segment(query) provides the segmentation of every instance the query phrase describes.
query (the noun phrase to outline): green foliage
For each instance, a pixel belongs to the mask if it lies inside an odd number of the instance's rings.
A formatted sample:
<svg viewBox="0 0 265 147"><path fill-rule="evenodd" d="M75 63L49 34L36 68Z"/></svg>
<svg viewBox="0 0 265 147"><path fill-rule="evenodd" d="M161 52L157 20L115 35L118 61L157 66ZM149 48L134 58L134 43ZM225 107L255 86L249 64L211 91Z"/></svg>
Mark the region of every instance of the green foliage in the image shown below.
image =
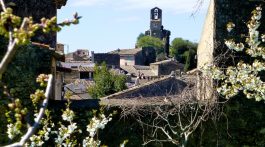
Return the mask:
<svg viewBox="0 0 265 147"><path fill-rule="evenodd" d="M188 71L189 67L190 67L191 57L191 51L189 50L184 53L185 54L185 53L188 54L184 56L186 57L185 67L184 65L184 71Z"/></svg>
<svg viewBox="0 0 265 147"><path fill-rule="evenodd" d="M167 59L165 54L166 53L162 52L158 54L157 55L156 60L158 61L162 61Z"/></svg>
<svg viewBox="0 0 265 147"><path fill-rule="evenodd" d="M37 76L41 73L50 73L50 65L51 51L27 45L29 46L26 46L19 47L16 55L13 60L9 65L6 72L3 75L2 81L6 86L12 97L21 99L21 103L23 107L29 109L32 105L30 98L30 94L34 92L38 87L35 81ZM3 106L2 112L5 113L9 111L9 109L4 109L6 104L12 101L2 100L4 101L0 101L0 105ZM0 144L7 143L7 137L6 133L2 133L4 134L0 136ZM0 121L0 126L7 126L7 121ZM0 115L0 120L6 120L6 115ZM6 132L6 127L1 127L0 132ZM1 92L0 97L7 97ZM5 50L3 45L0 50ZM3 54L4 52L0 53Z"/></svg>
<svg viewBox="0 0 265 147"><path fill-rule="evenodd" d="M114 88L116 92L121 91L125 89L126 89L126 84L125 86L126 80L126 76L124 75L113 75L114 84Z"/></svg>
<svg viewBox="0 0 265 147"><path fill-rule="evenodd" d="M95 85L92 86L88 88L88 93L94 98L98 98L111 94L115 93L122 90L126 89L126 85L125 84L126 80L126 76L120 75L115 75L115 74L110 72L107 67L105 63L104 63L99 67L97 64L94 68L94 79Z"/></svg>
<svg viewBox="0 0 265 147"><path fill-rule="evenodd" d="M137 38L137 41L141 39L141 38L145 36L145 34L144 33L140 33Z"/></svg>
<svg viewBox="0 0 265 147"><path fill-rule="evenodd" d="M10 8L6 8L3 0L1 0L0 35L0 51L1 66L0 97L1 114L0 117L0 143L2 144L11 143L11 141L18 141L32 123L34 117L33 113L37 113L39 106L37 106L44 98L44 90L39 90L33 95L31 95L32 100L30 100L29 95L34 92L37 88L46 86L47 81L43 82L43 77L37 79L37 82L41 82L41 86L37 86L35 80L40 73L51 73L51 60L52 52L48 49L42 49L30 46L31 39L35 34L36 32L41 33L55 32L60 31L61 27L70 25L71 24L78 24L80 17L76 13L73 20L68 20L58 24L55 16L50 19L43 18L35 24L32 17L26 17L22 18L13 14L13 10ZM29 109L34 102L36 109L33 108ZM3 58L4 54L6 58Z"/></svg>
<svg viewBox="0 0 265 147"><path fill-rule="evenodd" d="M164 52L164 45L163 41L158 38L153 37L149 36L141 36L143 37L138 37L137 44L138 47L153 47L156 51L156 55L160 54L160 53Z"/></svg>
<svg viewBox="0 0 265 147"><path fill-rule="evenodd" d="M194 43L187 40L183 40L182 38L176 38L172 41L170 49L170 54L171 56L176 58L179 62L185 64L185 71L195 68L196 68L196 59L195 59L197 47L197 43Z"/></svg>
<svg viewBox="0 0 265 147"><path fill-rule="evenodd" d="M51 71L50 64L51 66L51 61L50 61L52 54L49 50L31 46L22 46L24 47L20 47L14 59L10 64L6 72L3 76L3 82L7 84L10 89L11 95L12 93L14 97L18 97L24 99L29 99L29 95L35 91L34 87L38 87L37 86L35 82L37 76L42 73L50 73Z"/></svg>

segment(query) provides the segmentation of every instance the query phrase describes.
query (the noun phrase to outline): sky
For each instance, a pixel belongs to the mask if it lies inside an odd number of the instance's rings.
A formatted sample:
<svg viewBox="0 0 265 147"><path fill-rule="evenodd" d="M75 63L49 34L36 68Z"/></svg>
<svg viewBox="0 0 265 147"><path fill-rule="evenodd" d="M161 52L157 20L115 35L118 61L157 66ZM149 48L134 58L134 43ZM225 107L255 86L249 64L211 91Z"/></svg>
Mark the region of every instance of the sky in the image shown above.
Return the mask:
<svg viewBox="0 0 265 147"><path fill-rule="evenodd" d="M129 49L135 47L136 39L140 33L143 33L150 28L150 9L157 7L163 10L162 23L164 28L171 31L171 42L174 38L179 37L195 42L199 42L201 33L209 4L209 0L205 0L201 6L200 4L198 9L198 0L68 0L67 5L58 10L58 23L66 19L71 19L74 13L76 12L82 17L79 24L74 26L66 27L60 32L58 34L57 39L59 43L65 44L66 53L68 52L72 52L78 49L87 49L96 53L103 53L118 49ZM196 12L194 16L191 15Z"/></svg>

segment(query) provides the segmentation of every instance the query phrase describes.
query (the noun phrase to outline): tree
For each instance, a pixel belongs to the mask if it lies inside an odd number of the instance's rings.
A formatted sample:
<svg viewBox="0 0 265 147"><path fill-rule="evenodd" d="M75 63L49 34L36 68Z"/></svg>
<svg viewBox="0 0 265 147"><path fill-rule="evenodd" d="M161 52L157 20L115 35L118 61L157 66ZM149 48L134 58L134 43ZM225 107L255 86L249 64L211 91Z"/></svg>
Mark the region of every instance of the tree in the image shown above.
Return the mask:
<svg viewBox="0 0 265 147"><path fill-rule="evenodd" d="M73 20L67 20L61 23L57 24L56 17L49 19L43 18L40 23L34 23L32 17L26 17L22 18L13 14L13 10L11 8L7 8L3 0L0 0L2 10L0 20L0 36L8 38L7 43L7 49L3 50L1 59L0 68L0 83L2 90L3 94L1 94L1 109L1 114L6 111L5 116L7 117L6 121L1 122L1 140L7 136L2 135L2 127L6 132L9 139L7 143L11 143L15 141L19 141L9 146L22 146L30 139L33 146L36 145L41 146L43 141L41 139L45 138L46 139L50 132L46 125L48 125L43 118L47 106L50 93L51 93L53 76L49 75L40 74L36 81L39 85L37 90L32 94L30 96L31 103L26 104L32 106L29 110L24 103L24 99L14 97L14 93L19 90L14 90L10 89L4 82L6 80L4 74L10 73L8 74L16 74L13 72L7 71L7 69L11 63L21 46L25 47L24 49L32 44L31 39L35 34L36 32L41 33L39 32L46 33L51 31L54 32L60 31L63 26L74 24L78 23L80 18L76 13ZM40 124L44 126L38 133L38 135L33 135L36 131ZM44 45L46 50L51 48ZM20 63L18 62L14 62L11 64ZM19 89L20 92L24 90L23 89ZM6 129L4 126L8 123ZM20 94L15 96L21 96Z"/></svg>
<svg viewBox="0 0 265 147"><path fill-rule="evenodd" d="M175 38L171 43L170 51L170 55L173 57L174 57L181 63L185 64L185 71L195 68L196 68L196 59L195 59L197 47L197 43L194 43L187 40L183 40L182 38Z"/></svg>
<svg viewBox="0 0 265 147"><path fill-rule="evenodd" d="M156 55L160 54L164 52L164 45L163 41L158 38L153 37L149 36L140 36L139 38L138 36L137 44L136 42L137 47L153 47L156 51Z"/></svg>
<svg viewBox="0 0 265 147"><path fill-rule="evenodd" d="M145 36L145 34L144 33L140 33L137 38L137 41L141 39L141 38Z"/></svg>
<svg viewBox="0 0 265 147"><path fill-rule="evenodd" d="M7 73L7 69L18 50L23 45L31 45L31 37L33 37L35 32L42 32L46 33L52 31L56 32L66 25L77 24L80 18L76 13L73 20L67 20L61 23L57 24L56 17L49 19L42 18L41 23L34 23L32 17L26 18L28 17L23 18L23 21L20 21L21 18L13 14L11 8L6 8L3 0L0 0L0 2L2 9L0 20L0 35L8 38L9 39L6 51L1 59L0 68L0 86L3 93L1 99L1 112L6 111L5 115L7 118L4 122L0 121L1 127L1 139L5 140L6 136L2 135L2 128L5 128L7 133L8 139L4 144L8 143L10 147L14 146L18 147L27 146L45 146L44 143L52 139L55 146L82 146L99 146L100 142L97 135L99 129L103 129L107 123L111 120L111 115L107 117L103 114L99 113L93 117L87 126L87 130L88 136L82 140L82 143L77 143L74 134L79 133L77 123L74 122L74 112L70 108L70 103L69 99L65 109L62 113L62 121L55 125L51 118L50 111L46 109L48 104L49 97L52 90L53 76L51 75L40 74L36 80L39 85L34 93L30 95L30 109L27 109L23 103L24 99L15 98L3 81L3 76L2 75ZM56 136L51 139L54 133ZM49 46L44 49L50 49ZM3 127L7 124L7 128ZM125 141L122 145L126 144ZM16 143L9 144L13 142ZM46 86L46 90L44 90Z"/></svg>
<svg viewBox="0 0 265 147"><path fill-rule="evenodd" d="M122 90L126 89L126 84L125 86L126 80L126 76L124 75L115 75L115 74L110 72L107 67L105 63L103 63L100 67L96 65L94 68L95 72L94 75L94 79L95 85L92 86L88 88L88 93L94 98L100 98L104 96L109 95Z"/></svg>

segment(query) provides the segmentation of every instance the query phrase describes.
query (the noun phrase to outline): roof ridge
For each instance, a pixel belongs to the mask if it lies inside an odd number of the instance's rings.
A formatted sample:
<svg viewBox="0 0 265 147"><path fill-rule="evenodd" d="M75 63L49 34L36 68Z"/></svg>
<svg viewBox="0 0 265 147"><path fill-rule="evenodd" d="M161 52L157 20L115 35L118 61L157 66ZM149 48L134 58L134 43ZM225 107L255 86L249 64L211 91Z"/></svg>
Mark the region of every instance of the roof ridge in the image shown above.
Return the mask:
<svg viewBox="0 0 265 147"><path fill-rule="evenodd" d="M133 88L126 89L122 91L106 96L102 98L99 99L108 99L114 96L115 96L126 93L127 92L139 89L152 84L166 80L172 78L176 78L170 75L156 80L150 81L140 85L132 87Z"/></svg>

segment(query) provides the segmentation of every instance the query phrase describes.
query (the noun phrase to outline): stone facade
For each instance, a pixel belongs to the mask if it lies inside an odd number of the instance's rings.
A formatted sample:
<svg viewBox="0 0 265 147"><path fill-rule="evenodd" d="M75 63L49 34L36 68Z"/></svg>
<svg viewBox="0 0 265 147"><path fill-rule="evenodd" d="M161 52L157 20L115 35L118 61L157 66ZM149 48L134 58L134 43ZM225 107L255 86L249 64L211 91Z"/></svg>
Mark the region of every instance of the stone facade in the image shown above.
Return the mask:
<svg viewBox="0 0 265 147"><path fill-rule="evenodd" d="M155 62L155 49L151 47L141 47L143 48L129 49L119 49L112 52L110 53L114 54L118 54L120 57L120 66L124 66L128 65L132 66L133 65L149 65L151 63Z"/></svg>
<svg viewBox="0 0 265 147"><path fill-rule="evenodd" d="M150 64L150 68L155 72L157 76L164 76L169 75L173 72L179 71L179 72L184 70L184 65L174 60L166 60L158 62L157 62Z"/></svg>
<svg viewBox="0 0 265 147"><path fill-rule="evenodd" d="M116 54L106 53L96 53L92 52L91 54L91 58L92 62L98 64L102 64L104 62L106 63L108 67L119 67L120 65L120 56Z"/></svg>
<svg viewBox="0 0 265 147"><path fill-rule="evenodd" d="M74 52L72 52L65 55L65 61L68 62L83 61L88 61L90 60L89 55L89 50L85 49L78 49Z"/></svg>
<svg viewBox="0 0 265 147"><path fill-rule="evenodd" d="M77 79L81 79L92 80L94 72L94 68L95 64L89 61L85 62L61 62L61 66L66 69L69 69L69 72L65 72L64 75L64 80L66 84L71 83L75 81Z"/></svg>
<svg viewBox="0 0 265 147"><path fill-rule="evenodd" d="M161 30L162 24L162 10L157 7L156 7L152 9L151 8L150 17L150 30L146 31L146 35L150 35L150 36L162 39L162 34Z"/></svg>

